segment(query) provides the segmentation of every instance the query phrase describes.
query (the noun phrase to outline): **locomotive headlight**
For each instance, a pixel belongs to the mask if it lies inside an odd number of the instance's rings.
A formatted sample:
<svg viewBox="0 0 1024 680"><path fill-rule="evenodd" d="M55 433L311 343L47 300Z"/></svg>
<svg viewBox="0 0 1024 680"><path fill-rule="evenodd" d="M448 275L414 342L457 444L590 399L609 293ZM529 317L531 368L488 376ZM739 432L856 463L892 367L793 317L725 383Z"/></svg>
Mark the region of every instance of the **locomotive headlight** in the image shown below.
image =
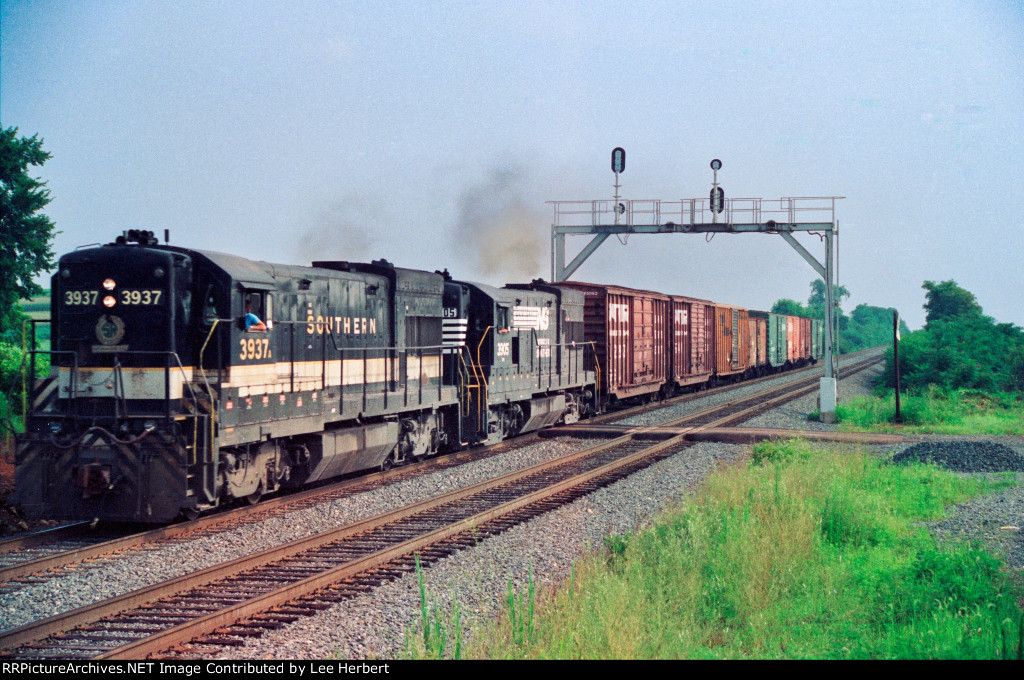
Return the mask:
<svg viewBox="0 0 1024 680"><path fill-rule="evenodd" d="M108 308L113 307L116 303L116 297L109 295L103 298L103 305Z"/></svg>
<svg viewBox="0 0 1024 680"><path fill-rule="evenodd" d="M104 289L108 291L112 291L116 286L116 282L112 279L108 278L103 281L102 285Z"/></svg>

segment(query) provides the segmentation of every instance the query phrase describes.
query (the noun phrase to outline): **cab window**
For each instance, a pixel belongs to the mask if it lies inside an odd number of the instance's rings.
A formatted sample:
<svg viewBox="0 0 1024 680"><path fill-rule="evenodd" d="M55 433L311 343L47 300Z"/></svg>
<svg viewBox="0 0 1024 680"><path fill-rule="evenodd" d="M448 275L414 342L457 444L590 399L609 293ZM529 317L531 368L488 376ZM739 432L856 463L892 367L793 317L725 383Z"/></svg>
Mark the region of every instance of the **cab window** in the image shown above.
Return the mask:
<svg viewBox="0 0 1024 680"><path fill-rule="evenodd" d="M244 296L243 314L241 320L242 328L248 332L259 332L268 330L272 325L270 314L272 310L272 299L270 295L259 292L247 291Z"/></svg>

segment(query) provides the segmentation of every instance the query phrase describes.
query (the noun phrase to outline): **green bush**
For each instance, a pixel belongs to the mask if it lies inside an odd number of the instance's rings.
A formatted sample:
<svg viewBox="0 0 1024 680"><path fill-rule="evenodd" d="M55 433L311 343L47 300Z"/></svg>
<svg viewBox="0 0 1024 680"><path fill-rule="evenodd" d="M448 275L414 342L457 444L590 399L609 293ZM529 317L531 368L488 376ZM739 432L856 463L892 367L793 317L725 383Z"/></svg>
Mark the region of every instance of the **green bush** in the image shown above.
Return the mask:
<svg viewBox="0 0 1024 680"><path fill-rule="evenodd" d="M6 418L21 413L22 406L23 382L22 370L28 372L29 362L25 354L19 346L6 343L0 343L0 418ZM48 375L50 368L50 363L47 355L36 355L36 377L42 377Z"/></svg>
<svg viewBox="0 0 1024 680"><path fill-rule="evenodd" d="M997 324L989 317L973 316L964 319L934 321L924 329L911 333L902 338L899 349L901 389L922 390L932 384L947 389L961 388L1005 392L1024 391L1024 330L1011 324ZM882 385L892 388L895 383L893 353L891 349L886 353L886 369L881 375Z"/></svg>

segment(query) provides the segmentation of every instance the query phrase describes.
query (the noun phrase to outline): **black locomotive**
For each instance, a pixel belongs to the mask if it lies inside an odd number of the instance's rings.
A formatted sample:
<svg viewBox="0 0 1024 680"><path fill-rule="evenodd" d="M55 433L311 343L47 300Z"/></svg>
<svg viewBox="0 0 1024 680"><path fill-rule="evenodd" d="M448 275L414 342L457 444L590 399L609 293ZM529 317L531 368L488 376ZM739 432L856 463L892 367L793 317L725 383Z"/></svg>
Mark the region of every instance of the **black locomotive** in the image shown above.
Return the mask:
<svg viewBox="0 0 1024 680"><path fill-rule="evenodd" d="M78 250L62 257L52 281L52 375L35 384L25 432L17 442L15 503L31 518L84 519L161 523L196 514L238 499L256 502L263 494L369 468L378 468L579 419L595 408L595 373L583 335L584 294L571 289L539 284L501 289L453 280L445 274L403 269L387 263L314 262L311 267L270 264L219 253L159 244L150 232L131 231L106 246Z"/></svg>

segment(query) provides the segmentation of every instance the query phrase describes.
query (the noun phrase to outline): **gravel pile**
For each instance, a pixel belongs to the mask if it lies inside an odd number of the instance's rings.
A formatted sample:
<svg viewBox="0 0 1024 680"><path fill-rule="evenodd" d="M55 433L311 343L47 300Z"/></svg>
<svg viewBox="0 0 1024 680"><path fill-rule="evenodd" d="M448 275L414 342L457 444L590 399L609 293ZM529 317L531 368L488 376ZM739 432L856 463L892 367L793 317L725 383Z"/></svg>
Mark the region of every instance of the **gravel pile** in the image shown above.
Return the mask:
<svg viewBox="0 0 1024 680"><path fill-rule="evenodd" d="M912 462L934 463L949 470L960 472L1003 472L1007 471L1024 472L1024 457L1005 445L989 441L929 441L914 445L897 454L890 461L896 464L904 464Z"/></svg>

